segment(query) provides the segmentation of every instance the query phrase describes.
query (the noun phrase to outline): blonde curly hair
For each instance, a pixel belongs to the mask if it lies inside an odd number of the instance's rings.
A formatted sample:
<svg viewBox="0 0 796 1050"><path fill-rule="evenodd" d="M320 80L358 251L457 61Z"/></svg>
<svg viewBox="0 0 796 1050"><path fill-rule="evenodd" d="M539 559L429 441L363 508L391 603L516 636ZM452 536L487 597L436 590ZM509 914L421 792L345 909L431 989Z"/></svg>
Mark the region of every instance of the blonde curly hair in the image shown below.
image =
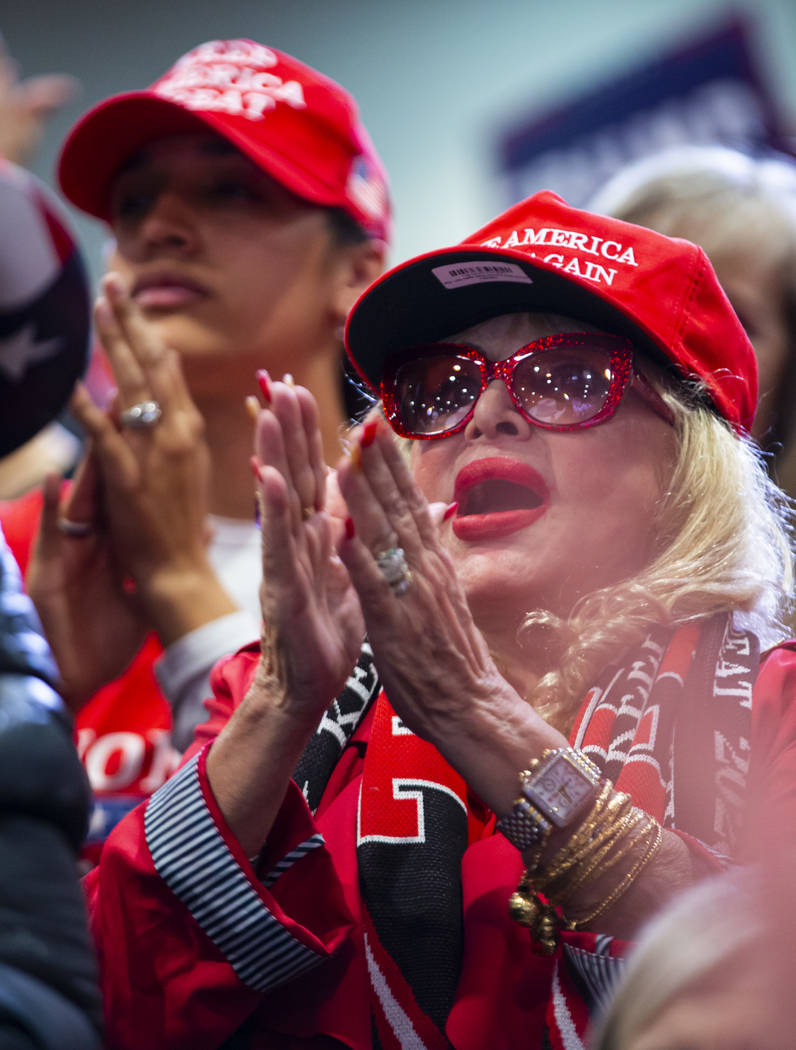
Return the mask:
<svg viewBox="0 0 796 1050"><path fill-rule="evenodd" d="M671 481L659 502L653 527L656 540L654 557L643 572L582 597L566 621L541 608L527 613L517 635L524 648L546 650L549 667L528 699L542 715L566 730L589 685L628 648L638 644L654 625L680 625L727 611L758 636L764 648L786 636L785 619L790 610L793 575L790 531L791 507L786 495L770 480L756 445L735 433L708 407L696 387L680 384L677 389L660 390L675 415L678 453Z"/></svg>

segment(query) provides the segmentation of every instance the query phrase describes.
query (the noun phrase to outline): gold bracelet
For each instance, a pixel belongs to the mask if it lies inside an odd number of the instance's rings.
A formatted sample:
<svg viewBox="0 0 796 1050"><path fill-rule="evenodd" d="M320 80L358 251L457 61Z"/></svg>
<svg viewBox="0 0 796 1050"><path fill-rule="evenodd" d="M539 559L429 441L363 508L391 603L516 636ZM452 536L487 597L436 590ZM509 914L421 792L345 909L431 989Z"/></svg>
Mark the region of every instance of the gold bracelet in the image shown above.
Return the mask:
<svg viewBox="0 0 796 1050"><path fill-rule="evenodd" d="M662 831L657 822L633 805L629 795L614 791L611 781L606 781L587 816L568 841L542 869L540 848L535 850L509 903L510 915L519 923L529 928L532 936L545 954L552 954L555 950L561 928L575 929L591 922L613 906L630 887L660 846ZM598 872L611 870L641 844L643 854L624 875L609 896L585 917L572 921L563 912L566 902ZM644 826L639 833L637 829L642 822Z"/></svg>
<svg viewBox="0 0 796 1050"><path fill-rule="evenodd" d="M559 891L570 897L585 884L598 868L603 872L607 871L623 860L635 847L637 836L630 835L645 819L645 815L635 807L623 819L616 829L616 834L610 837L601 848L576 874L575 878ZM616 845L624 840L622 845Z"/></svg>
<svg viewBox="0 0 796 1050"><path fill-rule="evenodd" d="M602 823L607 808L612 800L613 786L610 781L605 781L600 793L594 803L590 812L551 861L545 865L544 872L539 875L548 881L556 878L562 872L576 863L582 852L594 843L595 837L599 838L608 833L611 826Z"/></svg>
<svg viewBox="0 0 796 1050"><path fill-rule="evenodd" d="M613 907L630 888L646 865L650 862L661 846L663 835L663 830L657 822L650 818L650 829L655 828L652 840L643 854L635 863L607 898L588 914L570 923L572 929L581 928L591 923Z"/></svg>
<svg viewBox="0 0 796 1050"><path fill-rule="evenodd" d="M615 792L602 812L588 816L588 828L581 827L545 868L537 880L539 887L546 893L545 887L553 884L574 869L592 869L595 858L606 854L629 832L636 821L630 796Z"/></svg>

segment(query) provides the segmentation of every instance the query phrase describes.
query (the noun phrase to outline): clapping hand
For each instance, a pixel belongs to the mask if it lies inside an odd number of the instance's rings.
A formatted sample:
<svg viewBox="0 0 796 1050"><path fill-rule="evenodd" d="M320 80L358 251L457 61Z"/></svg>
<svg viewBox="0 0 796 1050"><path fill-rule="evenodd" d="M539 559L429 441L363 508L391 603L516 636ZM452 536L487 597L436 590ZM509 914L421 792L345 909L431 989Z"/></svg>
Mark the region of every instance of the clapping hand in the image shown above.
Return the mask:
<svg viewBox="0 0 796 1050"><path fill-rule="evenodd" d="M344 505L333 496L335 480L324 465L316 402L307 390L290 382L272 382L261 372L261 387L267 403L258 420L256 432L256 454L253 460L262 519L263 580L260 592L264 625L262 675L290 709L314 727L327 705L336 697L356 661L365 632L359 601L336 549L346 530Z"/></svg>

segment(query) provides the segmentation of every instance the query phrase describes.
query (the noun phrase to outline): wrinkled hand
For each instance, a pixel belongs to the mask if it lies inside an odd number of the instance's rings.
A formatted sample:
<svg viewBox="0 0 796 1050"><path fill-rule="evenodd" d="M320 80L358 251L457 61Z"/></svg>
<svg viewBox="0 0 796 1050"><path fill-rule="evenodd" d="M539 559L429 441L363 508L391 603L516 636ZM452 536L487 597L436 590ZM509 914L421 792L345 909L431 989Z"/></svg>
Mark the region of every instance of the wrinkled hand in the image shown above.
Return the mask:
<svg viewBox="0 0 796 1050"><path fill-rule="evenodd" d="M13 163L24 165L30 160L43 134L45 125L50 116L73 98L78 88L78 83L73 77L56 74L41 75L19 81L16 64L3 47L0 40L0 155Z"/></svg>
<svg viewBox="0 0 796 1050"><path fill-rule="evenodd" d="M89 448L67 495L61 496L62 482L58 475L49 475L45 482L43 507L40 528L27 573L26 586L35 605L61 674L61 691L71 710L76 711L102 686L122 673L138 650L146 632L146 623L135 595L124 587L123 573L114 556L102 519L97 461ZM78 526L88 530L85 535L69 535L60 530L59 522Z"/></svg>
<svg viewBox="0 0 796 1050"><path fill-rule="evenodd" d="M165 347L148 326L117 275L107 275L95 311L95 325L118 386L116 402L110 413L97 408L82 388L77 389L71 408L92 439L102 480L103 516L117 563L132 580L147 617L166 646L189 631L236 608L215 576L207 557L207 499L210 465L209 454L203 438L204 422L187 389L177 353ZM122 426L124 411L145 401L156 401L160 408L160 419L147 427Z"/></svg>
<svg viewBox="0 0 796 1050"><path fill-rule="evenodd" d="M509 811L517 793L517 772L547 747L562 746L567 741L538 715L498 670L483 635L476 625L458 579L453 561L441 541L441 529L448 528L437 504L430 507L415 482L385 422L370 421L352 439L354 455L338 464L337 480L355 526L355 535L344 537L338 549L358 595L380 676L391 704L408 728L436 746L485 803L500 815ZM376 561L380 551L402 547L412 577L402 592L392 588Z"/></svg>
<svg viewBox="0 0 796 1050"><path fill-rule="evenodd" d="M335 547L346 530L342 507L332 508L327 498L327 479L315 400L306 389L281 382L271 383L267 406L259 415L256 432L256 455L253 460L261 508L263 571L261 598L264 626L260 679L270 695L276 694L279 704L314 726L329 703L337 696L356 661L365 631L359 602Z"/></svg>
<svg viewBox="0 0 796 1050"><path fill-rule="evenodd" d="M414 482L405 461L385 422L368 422L353 439L355 455L338 465L338 484L354 521L356 535L340 546L341 557L347 567L362 606L368 635L388 697L406 724L417 734L435 740L466 713L479 698L488 704L492 692L513 691L498 672L483 637L474 622L450 556L440 541L440 524ZM412 577L402 594L391 588L376 561L379 552L396 547L403 549Z"/></svg>

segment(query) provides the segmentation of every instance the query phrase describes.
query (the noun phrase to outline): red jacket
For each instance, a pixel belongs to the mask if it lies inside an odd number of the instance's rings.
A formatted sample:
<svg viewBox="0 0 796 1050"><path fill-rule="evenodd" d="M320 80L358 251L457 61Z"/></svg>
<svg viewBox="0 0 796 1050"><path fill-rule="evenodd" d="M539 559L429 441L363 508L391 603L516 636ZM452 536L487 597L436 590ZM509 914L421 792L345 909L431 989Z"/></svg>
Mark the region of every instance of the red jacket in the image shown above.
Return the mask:
<svg viewBox="0 0 796 1050"><path fill-rule="evenodd" d="M204 773L206 750L245 693L257 662L256 648L250 647L216 667L210 722L201 729L181 771L146 804L134 811L111 833L98 868L87 877L88 902L103 974L110 1045L119 1050L211 1050L240 1030L235 1046L280 1050L319 1050L340 1044L358 1050L371 1048L371 1022L355 852L357 796L362 770L362 746L345 749L314 818L297 788L292 785L255 871L221 817ZM488 825L485 836L468 847L462 861L464 952L458 989L446 1031L455 1050L511 1050L541 1046L545 1024L553 1047L578 1047L583 995L599 996L611 983L626 945L609 937L567 933L563 954L552 960L534 954L528 933L509 918L506 905L522 871L521 855ZM780 831L796 824L796 653L780 647L764 661L754 687L747 808L756 822L762 813L777 812ZM368 715L353 740L366 745L373 721Z"/></svg>

